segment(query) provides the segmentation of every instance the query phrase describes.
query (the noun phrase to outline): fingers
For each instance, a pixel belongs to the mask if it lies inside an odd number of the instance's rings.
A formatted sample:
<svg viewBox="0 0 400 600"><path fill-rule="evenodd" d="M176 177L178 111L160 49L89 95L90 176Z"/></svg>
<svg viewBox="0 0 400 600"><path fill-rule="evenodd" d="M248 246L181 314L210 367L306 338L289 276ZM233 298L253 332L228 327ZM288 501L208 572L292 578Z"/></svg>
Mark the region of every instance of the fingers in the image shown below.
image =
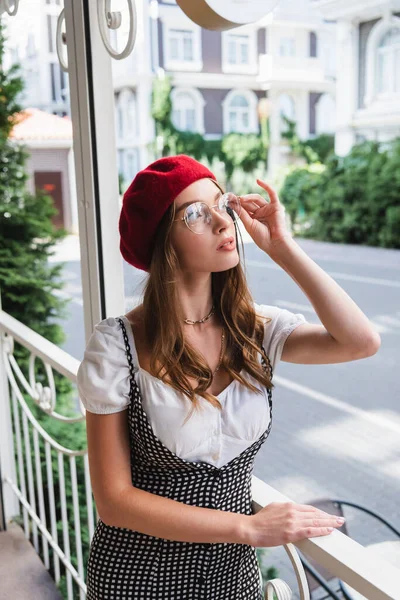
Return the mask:
<svg viewBox="0 0 400 600"><path fill-rule="evenodd" d="M294 503L297 510L301 512L310 512L323 517L332 517L333 515L315 507L311 505Z"/></svg>
<svg viewBox="0 0 400 600"><path fill-rule="evenodd" d="M279 202L277 192L266 182L262 180L258 179L256 179L258 185L268 192L268 194L271 200L271 202Z"/></svg>
<svg viewBox="0 0 400 600"><path fill-rule="evenodd" d="M250 199L242 199L241 204L242 208L246 210L248 212L253 212L264 206L268 205L269 203L264 200Z"/></svg>
<svg viewBox="0 0 400 600"><path fill-rule="evenodd" d="M261 207L257 205L254 203L248 203L245 205L243 205L243 208L250 214L252 214L256 212Z"/></svg>
<svg viewBox="0 0 400 600"><path fill-rule="evenodd" d="M240 196L241 199L245 201L251 200L252 201L257 201L257 200L263 203L268 203L268 199L267 201L264 197L257 193L250 193L248 194L247 194Z"/></svg>
<svg viewBox="0 0 400 600"><path fill-rule="evenodd" d="M270 204L268 201L258 194L249 194L240 197L240 202L242 207L247 211L254 212L263 206Z"/></svg>

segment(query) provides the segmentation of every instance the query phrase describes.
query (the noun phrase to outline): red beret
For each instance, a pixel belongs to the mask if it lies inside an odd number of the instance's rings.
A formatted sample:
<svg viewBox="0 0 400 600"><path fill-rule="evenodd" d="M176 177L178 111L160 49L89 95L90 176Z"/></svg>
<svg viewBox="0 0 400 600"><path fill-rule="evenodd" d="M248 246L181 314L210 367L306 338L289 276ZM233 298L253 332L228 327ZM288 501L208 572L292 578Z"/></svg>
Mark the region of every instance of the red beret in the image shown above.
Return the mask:
<svg viewBox="0 0 400 600"><path fill-rule="evenodd" d="M119 220L120 244L120 250L123 257L128 263L137 268L145 271L149 271L154 244L154 239L157 228L163 216L176 197L188 186L195 181L204 178L216 179L215 175L205 166L196 160L184 154L174 156L162 157L137 173L129 187L124 194L122 207Z"/></svg>

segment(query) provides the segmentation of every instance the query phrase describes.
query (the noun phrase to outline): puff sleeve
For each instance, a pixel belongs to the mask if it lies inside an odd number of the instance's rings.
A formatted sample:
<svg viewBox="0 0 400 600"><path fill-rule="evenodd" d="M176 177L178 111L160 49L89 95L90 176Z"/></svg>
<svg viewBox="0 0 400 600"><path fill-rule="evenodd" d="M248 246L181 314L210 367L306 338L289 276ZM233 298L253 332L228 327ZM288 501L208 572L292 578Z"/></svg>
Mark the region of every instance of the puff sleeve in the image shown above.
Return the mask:
<svg viewBox="0 0 400 600"><path fill-rule="evenodd" d="M77 373L77 386L80 398L83 404L88 411L99 414L109 414L119 412L127 408L130 402L129 394L130 388L130 379L129 366L126 355L124 341L120 323L113 317L109 317L98 323L89 339Z"/></svg>
<svg viewBox="0 0 400 600"><path fill-rule="evenodd" d="M264 344L264 349L270 360L274 373L276 365L280 362L283 349L286 339L295 328L302 324L308 322L302 313L294 313L286 309L268 305L254 303L256 313L262 316L271 318L271 321L265 323Z"/></svg>

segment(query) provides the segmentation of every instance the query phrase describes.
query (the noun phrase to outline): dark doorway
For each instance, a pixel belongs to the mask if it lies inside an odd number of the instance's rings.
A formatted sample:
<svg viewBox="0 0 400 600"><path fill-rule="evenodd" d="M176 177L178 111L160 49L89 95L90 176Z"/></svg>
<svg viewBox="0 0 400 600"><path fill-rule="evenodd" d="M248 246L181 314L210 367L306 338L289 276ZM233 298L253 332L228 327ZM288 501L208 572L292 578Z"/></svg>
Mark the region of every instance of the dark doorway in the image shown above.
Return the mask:
<svg viewBox="0 0 400 600"><path fill-rule="evenodd" d="M59 228L64 226L63 198L62 189L62 172L58 171L45 172L41 171L35 171L34 176L35 189L39 188L47 193L46 194L52 197L54 201L54 204L59 213L53 216L52 221L55 227Z"/></svg>

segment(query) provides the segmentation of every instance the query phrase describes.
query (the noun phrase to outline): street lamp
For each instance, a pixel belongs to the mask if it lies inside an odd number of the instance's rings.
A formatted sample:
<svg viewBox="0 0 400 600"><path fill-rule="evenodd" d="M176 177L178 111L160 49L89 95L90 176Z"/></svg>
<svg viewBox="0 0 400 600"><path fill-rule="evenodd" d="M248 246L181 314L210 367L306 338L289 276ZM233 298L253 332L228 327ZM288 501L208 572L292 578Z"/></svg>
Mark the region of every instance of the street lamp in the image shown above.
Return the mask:
<svg viewBox="0 0 400 600"><path fill-rule="evenodd" d="M261 127L261 133L264 144L266 148L268 145L268 118L270 117L272 110L272 103L270 99L264 97L259 100L257 108L257 111Z"/></svg>
<svg viewBox="0 0 400 600"><path fill-rule="evenodd" d="M261 129L261 136L262 140L266 153L266 164L268 168L269 137L268 128L268 120L271 114L272 110L272 101L268 98L264 97L259 100L257 107L258 118L259 118Z"/></svg>

